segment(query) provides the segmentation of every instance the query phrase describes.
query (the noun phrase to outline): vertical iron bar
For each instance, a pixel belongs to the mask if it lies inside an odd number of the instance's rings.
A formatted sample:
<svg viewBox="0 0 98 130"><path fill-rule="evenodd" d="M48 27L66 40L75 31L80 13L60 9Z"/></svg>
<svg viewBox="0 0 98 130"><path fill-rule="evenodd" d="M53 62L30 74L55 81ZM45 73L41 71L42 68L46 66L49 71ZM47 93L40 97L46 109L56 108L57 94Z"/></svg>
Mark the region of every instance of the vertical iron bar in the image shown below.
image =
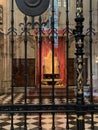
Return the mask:
<svg viewBox="0 0 98 130"><path fill-rule="evenodd" d="M90 0L90 14L89 27L90 30L89 37L90 51L90 90L91 94L90 99L91 103L93 103L93 90L92 79L93 81L92 76L92 0Z"/></svg>
<svg viewBox="0 0 98 130"><path fill-rule="evenodd" d="M25 61L24 74L24 85L25 89L24 87L25 90L25 95L24 96L25 100L24 98L24 103L27 104L27 17L25 14L24 21L24 42L25 56ZM24 125L24 130L27 130L27 114L25 112L24 116L25 118Z"/></svg>
<svg viewBox="0 0 98 130"><path fill-rule="evenodd" d="M54 20L54 10L55 12L54 7L54 0L52 0L52 15L51 22L52 36L52 103L54 106L55 102L54 97L55 99L54 90L54 23L55 25ZM52 113L52 130L55 130L55 113Z"/></svg>
<svg viewBox="0 0 98 130"><path fill-rule="evenodd" d="M41 76L42 70L41 72L42 67L41 69L42 63L42 58L41 60L42 56L41 58L42 50L42 34L41 36L42 30L42 25L41 27L42 23L41 16L39 16L39 68L40 66L39 71L40 71L39 74L40 75L39 78L39 103L41 106L42 102L42 93L41 80ZM39 113L39 130L42 130L42 122L41 121L42 117L42 113Z"/></svg>
<svg viewBox="0 0 98 130"><path fill-rule="evenodd" d="M77 87L77 105L83 105L84 103L83 87L83 57L84 53L83 51L84 45L83 41L84 42L83 28L83 24L82 24L84 20L83 15L83 0L76 0L76 16L75 20L76 24L76 29L74 33L75 33L76 47L76 54L75 52L76 58L76 67L77 77L76 81ZM77 113L77 130L85 130L84 121L84 117L83 113ZM81 106L80 108L77 109L81 110Z"/></svg>
<svg viewBox="0 0 98 130"><path fill-rule="evenodd" d="M52 15L51 22L52 36L52 103L54 104L55 103L54 100L54 0L52 0Z"/></svg>
<svg viewBox="0 0 98 130"><path fill-rule="evenodd" d="M92 0L90 0L90 12L89 10L90 14L89 25L89 31L90 31L89 36L89 40L90 54L90 101L93 105L93 88L92 79L93 81L92 77L93 73L92 72ZM94 117L92 112L91 115L91 129L94 130Z"/></svg>
<svg viewBox="0 0 98 130"><path fill-rule="evenodd" d="M14 103L14 99L13 92L14 94L14 89L13 85L15 84L13 84L14 80L13 82L14 76L13 70L14 72L13 68L14 62L14 0L11 0L11 47L12 51L11 49L12 53L12 75L11 88L11 102L12 106ZM14 129L13 116L15 115L11 114L11 130L15 130Z"/></svg>
<svg viewBox="0 0 98 130"><path fill-rule="evenodd" d="M41 33L42 29L41 25L42 19L41 21L41 16L39 16L39 65L40 63L39 67L40 66L39 70L40 68L39 72L40 71L39 73L40 75L39 79L40 77L39 82L39 103L42 104L42 100L41 89L42 91L41 84L41 75L42 71L41 73L41 68L42 64L41 66L42 62L42 58L41 60L42 56L41 58L42 50L42 37Z"/></svg>
<svg viewBox="0 0 98 130"><path fill-rule="evenodd" d="M67 76L66 85L66 101L68 104L68 97L69 99L68 92L68 77L69 79L68 70L68 54L69 50L68 52L69 44L69 13L68 15L69 11L68 4L69 6L68 1L69 0L66 0L66 51L67 65L67 71L66 78ZM68 113L66 113L67 118L66 121L66 130L69 130L69 126Z"/></svg>

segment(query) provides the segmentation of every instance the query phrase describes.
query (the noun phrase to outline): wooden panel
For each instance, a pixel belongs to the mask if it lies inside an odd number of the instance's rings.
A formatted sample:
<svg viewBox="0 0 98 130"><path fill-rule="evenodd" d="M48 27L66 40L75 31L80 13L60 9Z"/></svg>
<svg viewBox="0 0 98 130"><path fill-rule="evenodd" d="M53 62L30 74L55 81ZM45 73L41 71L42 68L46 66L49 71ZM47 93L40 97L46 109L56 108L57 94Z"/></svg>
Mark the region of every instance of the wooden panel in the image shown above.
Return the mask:
<svg viewBox="0 0 98 130"><path fill-rule="evenodd" d="M24 77L25 69L25 60L23 59L14 59L14 71L13 69L14 73L14 87L22 87L25 85L25 81L24 83L25 79ZM35 84L35 59L28 59L27 62L27 86L34 86Z"/></svg>
<svg viewBox="0 0 98 130"><path fill-rule="evenodd" d="M68 60L68 85L75 85L75 76L76 78L75 73L74 60L75 59L71 58L69 59Z"/></svg>

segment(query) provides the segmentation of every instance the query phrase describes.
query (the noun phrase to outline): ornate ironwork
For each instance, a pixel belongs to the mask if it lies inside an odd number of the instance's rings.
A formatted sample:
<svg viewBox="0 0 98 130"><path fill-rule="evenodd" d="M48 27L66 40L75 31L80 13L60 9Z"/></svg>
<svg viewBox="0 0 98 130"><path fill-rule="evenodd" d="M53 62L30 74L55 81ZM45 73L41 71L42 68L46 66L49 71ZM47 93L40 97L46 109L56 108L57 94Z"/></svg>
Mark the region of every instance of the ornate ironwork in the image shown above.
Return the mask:
<svg viewBox="0 0 98 130"><path fill-rule="evenodd" d="M84 104L84 96L83 92L84 94L83 82L84 78L83 80L83 57L84 53L83 51L84 47L84 43L82 42L84 42L83 27L83 20L84 22L83 13L83 0L76 0L76 16L75 20L76 24L76 29L74 33L75 33L76 47L76 54L75 52L76 58L76 71L77 75L76 79L77 91L77 104L79 105ZM83 113L79 113L81 114L77 114L77 130L82 130L86 129L84 127L84 117ZM80 108L79 108L80 110L82 109Z"/></svg>
<svg viewBox="0 0 98 130"><path fill-rule="evenodd" d="M66 88L66 92L67 104L68 102L69 96L68 91L69 93L68 84L68 77L69 79L68 70L68 64L69 50L69 12L68 8L69 10L68 5L69 5L68 0L66 0L66 27L65 32L66 30L65 34L66 32L66 43L67 43L66 47L67 53L66 52L67 62L67 75L66 76L67 78L66 85L67 83ZM67 112L66 128L68 130L69 130L69 117L68 119L69 116Z"/></svg>
<svg viewBox="0 0 98 130"><path fill-rule="evenodd" d="M23 35L25 32L29 35L31 35L30 30L32 29L31 26L32 28L31 24L32 26L31 22L28 22L28 17L26 15L24 18L24 23L20 23L19 26L20 26L22 31L20 35Z"/></svg>
<svg viewBox="0 0 98 130"><path fill-rule="evenodd" d="M12 0L11 3L11 29L10 27L11 31L10 30L11 34L11 42L12 56L12 71L11 69L12 73L11 88L11 103L13 106L14 102L14 94L13 96L14 90L13 86L14 84L13 80L14 78L13 71L13 67L14 61L13 63L14 59L13 61L14 57L14 34L15 30L14 25L14 1ZM15 114L13 112L11 115L11 130L14 130L13 115Z"/></svg>
<svg viewBox="0 0 98 130"><path fill-rule="evenodd" d="M93 77L92 66L92 35L94 34L94 30L92 26L92 0L90 0L90 5L89 18L89 30L88 28L89 32L89 43L90 57L90 101L93 105L93 80L92 75ZM93 130L94 128L94 116L92 112L91 114L91 129Z"/></svg>
<svg viewBox="0 0 98 130"><path fill-rule="evenodd" d="M35 25L38 25L38 36L39 50L39 67L40 65L39 72L39 103L41 106L42 102L42 88L41 83L42 75L41 77L42 72L41 69L42 65L41 67L42 61L42 32L44 34L43 28L42 30L43 25L46 26L46 22L42 22L42 18L43 17L39 16L39 22L34 21L34 16L32 19L32 27L33 29ZM42 123L41 116L42 118L42 113L39 113L39 130L42 130Z"/></svg>
<svg viewBox="0 0 98 130"><path fill-rule="evenodd" d="M52 37L52 83L53 81L52 86L52 104L55 105L54 98L55 100L54 89L54 10L55 12L54 7L54 0L52 0L52 14L51 23ZM52 113L52 129L55 130L55 113Z"/></svg>
<svg viewBox="0 0 98 130"><path fill-rule="evenodd" d="M39 35L38 34L39 48L40 46L39 52L40 50L39 55L40 70L39 74L40 76L39 94L39 104L36 105L32 104L27 104L27 39L28 41L27 37L28 33L29 35L30 27L28 31L28 26L31 26L31 23L28 23L27 20L27 16L25 16L24 21L24 23L21 23L20 26L22 26L22 31L21 35L24 34L25 63L25 68L24 81L25 81L24 85L25 93L24 100L24 104L14 104L14 95L13 97L14 92L13 81L14 75L13 75L14 47L14 34L16 34L16 30L14 27L14 0L12 0L11 17L11 27L8 34L11 33L11 41L12 61L12 72L11 91L11 104L1 105L0 108L0 114L10 114L11 116L11 130L14 130L14 126L13 119L14 114L18 113L20 114L24 114L24 129L27 130L27 114L36 113L40 114L39 115L39 130L42 130L42 121L41 121L43 112L44 113L51 113L52 115L52 130L55 130L55 114L58 113L66 113L67 116L66 129L69 130L69 119L68 117L70 113L77 114L77 130L85 130L85 122L84 117L87 113L92 115L91 116L92 120L91 119L92 130L94 130L93 118L93 114L96 113L98 113L98 104L93 104L92 85L92 58L90 62L91 68L90 66L91 73L90 71L91 83L91 104L85 104L84 99L84 94L83 75L83 65L84 45L83 40L84 42L83 27L83 20L84 22L83 13L83 0L76 0L76 16L75 20L76 24L76 28L73 32L75 37L76 43L76 54L75 52L76 58L76 68L77 76L76 80L77 86L77 100L76 104L72 104L68 102L68 89L66 94L67 96L67 102L63 104L55 104L55 96L54 89L55 91L54 84L54 35L55 31L54 24L54 0L52 0L52 13L51 30L50 30L52 34L52 72L53 76L52 79L53 83L52 90L52 103L49 105L43 105L42 102L42 98L41 93L42 95L41 78L41 62L42 58L41 56L42 52L41 47L42 49L42 33L44 33L44 31L42 29L43 24L45 24L46 23L42 23L41 16L39 16L39 22L35 22L32 24L36 25L36 23L39 27L38 31ZM92 56L92 35L93 31L92 26L92 0L90 0L90 26L89 30L90 46L90 56ZM68 0L66 0L66 16L67 14L66 21L66 27L67 35L66 39L67 45L67 61L68 59L68 49L69 39L68 35L69 31L69 23L68 4ZM68 80L67 82L67 90L68 88ZM68 79L68 74L67 77Z"/></svg>

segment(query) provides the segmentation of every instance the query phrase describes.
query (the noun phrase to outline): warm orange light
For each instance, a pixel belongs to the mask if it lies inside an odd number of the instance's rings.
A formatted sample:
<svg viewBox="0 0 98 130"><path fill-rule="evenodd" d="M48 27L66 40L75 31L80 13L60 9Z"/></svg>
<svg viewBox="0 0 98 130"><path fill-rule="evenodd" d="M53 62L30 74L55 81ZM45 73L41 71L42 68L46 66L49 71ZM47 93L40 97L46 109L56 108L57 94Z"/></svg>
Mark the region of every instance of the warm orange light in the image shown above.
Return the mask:
<svg viewBox="0 0 98 130"><path fill-rule="evenodd" d="M5 0L0 0L0 5L3 5L3 1Z"/></svg>

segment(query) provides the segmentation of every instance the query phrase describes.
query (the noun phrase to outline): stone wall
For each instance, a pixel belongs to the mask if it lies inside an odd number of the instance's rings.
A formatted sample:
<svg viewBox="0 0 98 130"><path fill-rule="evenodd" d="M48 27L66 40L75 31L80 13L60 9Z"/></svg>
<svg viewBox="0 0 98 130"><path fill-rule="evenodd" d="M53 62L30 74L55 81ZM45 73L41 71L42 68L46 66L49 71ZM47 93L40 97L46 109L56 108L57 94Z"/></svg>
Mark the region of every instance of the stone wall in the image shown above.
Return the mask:
<svg viewBox="0 0 98 130"><path fill-rule="evenodd" d="M3 24L0 24L0 91L5 92L7 92L9 89L11 85L11 49L11 45L9 35L7 35L8 31L8 30L11 26L11 0L1 0L0 3L3 7ZM15 57L17 58L19 57L18 52L21 52L20 55L22 58L24 52L22 48L23 48L23 40L24 39L20 38L21 31L22 31L20 27L19 28L19 23L23 23L24 21L24 14L21 13L17 7L14 0L14 6L15 4L14 13L14 26L17 30L17 37L15 40L15 48L16 46L15 54L16 52ZM72 29L76 28L75 27L75 23L74 21L76 8L75 10L75 2L74 0L70 0L69 3L69 27ZM94 0L93 5L93 12L92 10L93 16L93 27L95 28L95 32L98 32L98 0ZM59 29L63 29L66 28L66 8L62 6L60 7L59 8L59 16L60 14L59 21ZM89 29L89 0L84 0L84 15L85 19L84 24L84 31L85 33L88 27ZM74 52L75 54L75 44L74 37L72 36L70 37L69 46L69 58L73 58L75 57ZM35 51L33 47L32 49L32 46L34 42L32 38L29 38L29 42L28 51L29 49L28 56L30 58L35 57L36 53L36 49ZM95 68L93 71L94 73L98 72L98 69L96 64L94 60L95 56L95 52L94 50L97 46L98 42L98 38L95 47L93 44L93 66L95 66ZM31 17L28 17L28 21L32 22L31 21ZM44 16L43 14L44 19L46 18L45 14ZM88 59L90 58L88 53ZM31 33L33 36L32 30ZM89 41L86 43L89 44ZM36 19L38 19L37 16ZM98 52L97 49L96 52ZM94 75L96 75L98 76L97 74Z"/></svg>

